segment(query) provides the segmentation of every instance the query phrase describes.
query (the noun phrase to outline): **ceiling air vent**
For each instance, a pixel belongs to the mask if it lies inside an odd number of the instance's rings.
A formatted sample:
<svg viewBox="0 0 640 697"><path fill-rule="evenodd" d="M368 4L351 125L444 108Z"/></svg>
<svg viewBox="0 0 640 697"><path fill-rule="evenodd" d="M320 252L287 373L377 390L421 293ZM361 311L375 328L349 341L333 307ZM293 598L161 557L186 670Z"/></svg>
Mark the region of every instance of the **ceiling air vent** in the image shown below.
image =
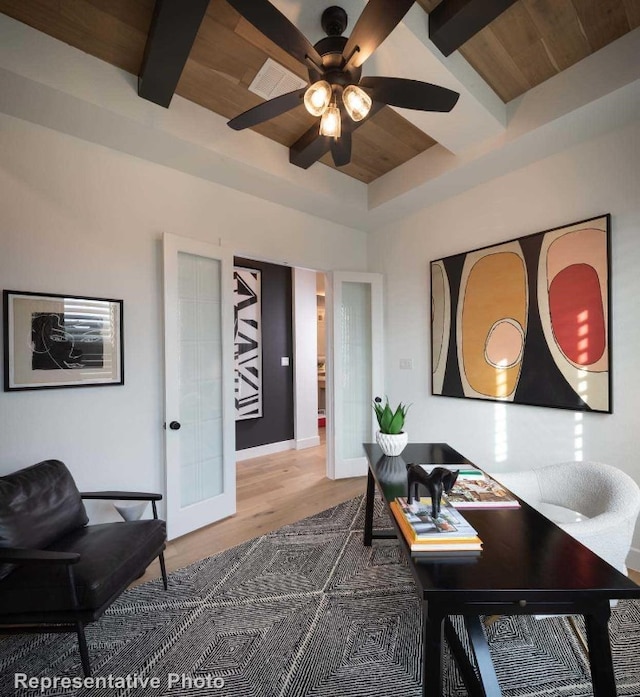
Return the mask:
<svg viewBox="0 0 640 697"><path fill-rule="evenodd" d="M308 84L307 81L301 78L268 57L266 61L248 88L250 91L267 100L304 87Z"/></svg>

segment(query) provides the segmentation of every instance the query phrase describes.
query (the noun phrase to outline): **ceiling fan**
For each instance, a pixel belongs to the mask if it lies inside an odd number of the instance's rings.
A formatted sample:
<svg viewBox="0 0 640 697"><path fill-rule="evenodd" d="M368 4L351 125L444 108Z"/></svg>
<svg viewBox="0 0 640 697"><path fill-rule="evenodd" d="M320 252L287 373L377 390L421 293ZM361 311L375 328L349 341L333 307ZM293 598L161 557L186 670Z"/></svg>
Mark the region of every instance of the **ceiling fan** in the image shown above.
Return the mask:
<svg viewBox="0 0 640 697"><path fill-rule="evenodd" d="M261 32L308 68L310 86L271 99L244 112L229 121L227 125L236 130L242 130L272 119L304 103L310 114L320 117L320 128L313 126L290 148L290 162L306 169L330 150L336 167L346 165L351 161L351 135L356 128L386 105L426 111L449 112L456 104L460 94L447 88L415 80L389 77L361 77L362 65L404 17L415 0L369 0L348 38L342 35L347 25L347 13L338 6L329 7L322 14L321 25L327 36L314 45L275 7L267 0L228 0L229 4Z"/></svg>

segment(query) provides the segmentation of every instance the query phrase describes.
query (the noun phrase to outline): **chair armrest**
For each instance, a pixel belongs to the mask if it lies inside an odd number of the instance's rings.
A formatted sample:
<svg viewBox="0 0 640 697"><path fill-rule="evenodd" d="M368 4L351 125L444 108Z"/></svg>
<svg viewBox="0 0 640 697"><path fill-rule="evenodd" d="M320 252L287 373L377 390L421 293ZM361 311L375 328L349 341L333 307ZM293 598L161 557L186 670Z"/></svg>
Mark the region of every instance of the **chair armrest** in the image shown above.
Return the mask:
<svg viewBox="0 0 640 697"><path fill-rule="evenodd" d="M93 492L81 492L81 498L91 500L109 500L154 501L158 501L162 499L162 494L157 493L139 492L111 491L97 491Z"/></svg>
<svg viewBox="0 0 640 697"><path fill-rule="evenodd" d="M18 548L0 548L0 563L40 564L45 564L60 563L65 565L76 564L80 559L80 553L64 552Z"/></svg>
<svg viewBox="0 0 640 697"><path fill-rule="evenodd" d="M152 501L153 519L158 519L158 515L156 502L162 499L162 494L157 493L139 492L111 491L98 491L94 492L81 492L80 496L84 500L112 500L135 501Z"/></svg>

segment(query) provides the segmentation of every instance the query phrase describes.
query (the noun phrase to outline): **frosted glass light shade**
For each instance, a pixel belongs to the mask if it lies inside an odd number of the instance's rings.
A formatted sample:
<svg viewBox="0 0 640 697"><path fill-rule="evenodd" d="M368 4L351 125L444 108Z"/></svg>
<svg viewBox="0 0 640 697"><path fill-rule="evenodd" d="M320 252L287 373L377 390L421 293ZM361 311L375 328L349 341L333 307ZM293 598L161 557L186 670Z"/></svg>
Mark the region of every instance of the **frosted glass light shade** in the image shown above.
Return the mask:
<svg viewBox="0 0 640 697"><path fill-rule="evenodd" d="M340 111L334 104L326 109L322 116L320 126L320 135L336 138L339 138L341 134L341 120Z"/></svg>
<svg viewBox="0 0 640 697"><path fill-rule="evenodd" d="M349 85L344 89L342 97L345 107L351 118L356 122L361 120L367 116L371 108L372 101L368 94L358 87L354 85Z"/></svg>
<svg viewBox="0 0 640 697"><path fill-rule="evenodd" d="M329 105L331 99L332 93L331 87L327 81L321 80L311 85L306 91L304 97L304 103L305 107L310 114L314 116L322 116Z"/></svg>

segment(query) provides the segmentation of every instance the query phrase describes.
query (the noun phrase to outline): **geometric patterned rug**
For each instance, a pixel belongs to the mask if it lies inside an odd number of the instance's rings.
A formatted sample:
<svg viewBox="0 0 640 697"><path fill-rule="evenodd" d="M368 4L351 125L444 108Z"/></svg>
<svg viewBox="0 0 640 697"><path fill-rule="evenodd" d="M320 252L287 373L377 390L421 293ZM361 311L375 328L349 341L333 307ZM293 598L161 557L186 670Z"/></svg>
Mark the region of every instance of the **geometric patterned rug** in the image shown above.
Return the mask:
<svg viewBox="0 0 640 697"><path fill-rule="evenodd" d="M32 678L77 678L82 676L75 634L13 635L0 639L0 695L15 697L138 697L210 697L218 694L230 697L420 697L421 612L409 570L394 540L376 540L371 548L363 547L364 497L358 497L319 514L247 542L170 574L167 593L158 579L126 591L98 622L88 626L87 635L94 679L104 679L98 686L67 686L41 680L35 688L14 685L16 672ZM514 616L499 618L486 629L496 672L505 697L585 697L592 694L588 663L579 642L566 619ZM621 601L612 613L610 629L618 694L622 697L640 696L640 602ZM467 693L451 656L445 655L445 697L464 697ZM389 525L380 501L376 501L375 527Z"/></svg>

